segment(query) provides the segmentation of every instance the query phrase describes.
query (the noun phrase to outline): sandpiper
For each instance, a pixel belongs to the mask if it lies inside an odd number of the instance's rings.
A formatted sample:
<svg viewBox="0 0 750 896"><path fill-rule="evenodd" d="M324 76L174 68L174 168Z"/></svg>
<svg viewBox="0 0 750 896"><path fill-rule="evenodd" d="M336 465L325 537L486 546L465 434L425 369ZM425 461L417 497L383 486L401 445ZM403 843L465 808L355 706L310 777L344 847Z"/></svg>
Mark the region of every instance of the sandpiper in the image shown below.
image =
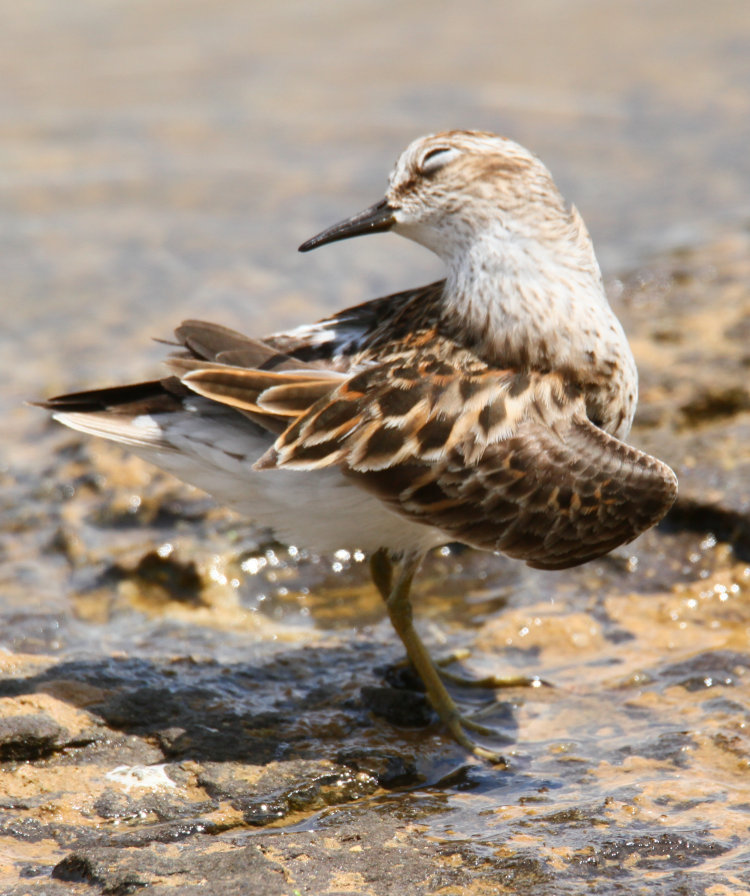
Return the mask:
<svg viewBox="0 0 750 896"><path fill-rule="evenodd" d="M64 425L129 445L138 454L274 530L284 542L323 551L354 547L369 553L373 580L435 710L458 742L476 754L499 763L502 759L471 736L483 727L461 715L413 625L409 586L427 550L451 542L503 553L543 569L560 569L591 561L659 522L674 501L678 481L669 466L625 443L637 404L637 369L624 332L608 303L589 234L575 207L565 203L544 164L519 144L486 132L453 131L415 139L398 159L383 200L302 244L301 251L362 234L391 230L432 249L446 264L445 280L366 302L311 325L257 340L209 322L187 321L176 329L178 351L168 360L169 376L154 381L56 397L44 403Z"/></svg>

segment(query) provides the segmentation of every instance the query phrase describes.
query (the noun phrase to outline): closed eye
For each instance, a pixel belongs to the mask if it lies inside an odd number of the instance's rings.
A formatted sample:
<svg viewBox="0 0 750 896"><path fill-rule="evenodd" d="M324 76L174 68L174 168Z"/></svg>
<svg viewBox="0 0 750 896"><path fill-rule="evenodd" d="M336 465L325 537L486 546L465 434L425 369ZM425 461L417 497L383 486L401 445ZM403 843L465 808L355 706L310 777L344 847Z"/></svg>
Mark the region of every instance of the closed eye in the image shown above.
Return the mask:
<svg viewBox="0 0 750 896"><path fill-rule="evenodd" d="M420 172L424 175L429 175L433 174L461 153L453 147L445 147L435 147L426 153L419 166Z"/></svg>

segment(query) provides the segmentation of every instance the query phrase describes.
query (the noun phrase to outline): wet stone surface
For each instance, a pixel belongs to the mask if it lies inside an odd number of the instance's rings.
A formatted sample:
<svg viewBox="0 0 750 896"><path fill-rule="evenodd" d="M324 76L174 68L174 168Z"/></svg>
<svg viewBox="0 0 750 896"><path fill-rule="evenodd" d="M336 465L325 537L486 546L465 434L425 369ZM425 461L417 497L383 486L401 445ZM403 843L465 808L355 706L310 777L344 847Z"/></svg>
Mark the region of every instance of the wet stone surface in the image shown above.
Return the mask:
<svg viewBox="0 0 750 896"><path fill-rule="evenodd" d="M684 486L675 509L658 529L596 563L561 573L534 572L510 561L454 548L430 557L416 585L418 621L437 654L470 648L461 664L470 675L523 675L539 678L539 687L455 691L464 706L482 709L510 763L506 772L467 758L436 725L415 677L399 665L400 652L359 555L319 558L276 544L268 536L111 446L83 440L37 420L33 452L42 475L32 476L24 466L6 469L4 562L17 573L5 580L0 689L0 870L8 893L196 892L209 881L223 893L577 894L583 891L718 894L749 891L750 743L749 483L746 343L725 338L750 322L749 235L742 232L708 246L669 256L609 287L640 357L643 408L632 439L673 463Z"/></svg>

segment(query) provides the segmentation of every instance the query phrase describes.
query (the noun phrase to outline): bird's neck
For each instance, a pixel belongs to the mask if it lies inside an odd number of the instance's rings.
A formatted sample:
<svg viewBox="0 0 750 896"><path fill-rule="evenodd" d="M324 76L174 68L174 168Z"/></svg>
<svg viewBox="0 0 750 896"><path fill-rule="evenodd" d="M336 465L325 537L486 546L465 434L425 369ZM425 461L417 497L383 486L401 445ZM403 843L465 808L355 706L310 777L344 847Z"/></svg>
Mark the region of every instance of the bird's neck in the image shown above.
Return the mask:
<svg viewBox="0 0 750 896"><path fill-rule="evenodd" d="M594 396L600 391L621 404L622 420L615 427L620 435L628 430L635 407L638 373L624 332L605 297L599 268L582 221L573 238L542 243L519 235L497 234L490 227L457 254L447 259L448 271L442 317L443 323L492 365L569 372Z"/></svg>

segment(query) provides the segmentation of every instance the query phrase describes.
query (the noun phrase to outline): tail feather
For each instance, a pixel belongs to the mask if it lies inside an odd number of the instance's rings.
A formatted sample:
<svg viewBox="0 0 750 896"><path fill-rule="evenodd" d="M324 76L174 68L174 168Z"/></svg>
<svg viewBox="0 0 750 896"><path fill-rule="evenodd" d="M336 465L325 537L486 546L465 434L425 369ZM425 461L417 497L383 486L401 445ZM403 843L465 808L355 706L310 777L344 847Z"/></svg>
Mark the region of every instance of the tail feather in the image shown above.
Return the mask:
<svg viewBox="0 0 750 896"><path fill-rule="evenodd" d="M56 412L74 412L87 413L106 412L131 416L143 413L155 413L176 410L181 406L181 398L191 393L176 376L169 378L121 386L84 391L57 396L32 404Z"/></svg>
<svg viewBox="0 0 750 896"><path fill-rule="evenodd" d="M174 446L164 438L163 430L154 418L147 414L141 414L134 417L109 412L105 410L100 412L82 411L74 411L53 413L54 419L72 429L81 432L97 436L136 448L145 448L163 451L175 451Z"/></svg>
<svg viewBox="0 0 750 896"><path fill-rule="evenodd" d="M251 338L223 326L201 321L189 320L184 322L174 331L178 339L194 358L240 367L266 370L293 369L305 366L301 361L295 359L260 340Z"/></svg>

